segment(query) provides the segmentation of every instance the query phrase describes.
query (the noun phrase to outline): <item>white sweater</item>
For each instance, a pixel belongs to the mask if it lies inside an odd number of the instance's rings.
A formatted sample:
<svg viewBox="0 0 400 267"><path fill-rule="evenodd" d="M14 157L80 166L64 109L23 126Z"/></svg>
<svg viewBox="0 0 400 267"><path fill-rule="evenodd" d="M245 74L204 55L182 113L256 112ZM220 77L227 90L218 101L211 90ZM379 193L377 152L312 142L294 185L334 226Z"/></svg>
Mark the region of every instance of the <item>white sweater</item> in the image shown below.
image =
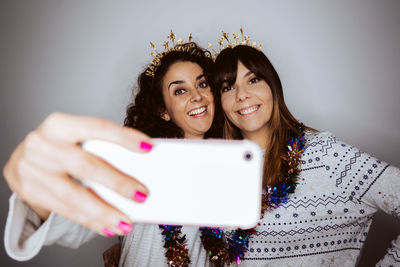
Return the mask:
<svg viewBox="0 0 400 267"><path fill-rule="evenodd" d="M395 216L400 215L400 170L376 159L357 149L338 140L328 132L307 135L307 148L302 158L302 170L296 192L290 195L290 200L279 208L266 213L257 229L257 233L251 237L248 251L240 266L355 266L362 247L365 241L374 213L380 210ZM95 234L85 228L53 214L42 225L38 216L14 194L10 199L10 209L5 230L5 245L8 255L17 260L27 260L35 256L43 245L49 245L55 243L70 247L76 247L92 238ZM133 232L124 238L120 266L167 266L165 257L161 232L157 225L136 224ZM188 247L193 266L210 266L206 253L201 244L199 231L193 227L183 227L182 232L186 234ZM400 238L398 238L377 266L400 266Z"/></svg>

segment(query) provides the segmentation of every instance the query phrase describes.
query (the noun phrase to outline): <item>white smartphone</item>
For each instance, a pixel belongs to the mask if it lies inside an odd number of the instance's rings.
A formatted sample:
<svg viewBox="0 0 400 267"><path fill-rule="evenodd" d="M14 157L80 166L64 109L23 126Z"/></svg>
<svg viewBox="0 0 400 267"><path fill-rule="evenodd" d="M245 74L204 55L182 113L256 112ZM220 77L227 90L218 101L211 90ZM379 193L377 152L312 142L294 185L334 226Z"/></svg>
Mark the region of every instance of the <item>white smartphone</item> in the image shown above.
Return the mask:
<svg viewBox="0 0 400 267"><path fill-rule="evenodd" d="M259 222L260 216L262 185L262 172L263 154L259 146L253 142L246 140L199 140L177 139L152 139L154 146L149 153L135 153L115 144L97 140L91 140L84 143L83 148L103 159L123 172L134 177L148 187L150 193L144 203L138 203L123 197L103 185L93 182L87 182L86 185L93 189L100 197L130 217L134 222L145 223L223 227L239 227L243 229L252 228Z"/></svg>

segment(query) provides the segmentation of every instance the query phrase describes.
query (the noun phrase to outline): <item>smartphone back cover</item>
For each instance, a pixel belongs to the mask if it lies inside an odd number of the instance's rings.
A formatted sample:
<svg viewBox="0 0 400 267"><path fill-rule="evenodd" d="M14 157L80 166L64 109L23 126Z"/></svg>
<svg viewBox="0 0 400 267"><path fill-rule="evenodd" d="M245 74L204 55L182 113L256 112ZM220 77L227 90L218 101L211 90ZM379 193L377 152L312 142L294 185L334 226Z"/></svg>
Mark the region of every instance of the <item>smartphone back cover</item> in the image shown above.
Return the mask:
<svg viewBox="0 0 400 267"><path fill-rule="evenodd" d="M263 156L260 147L251 141L243 140L199 140L177 139L153 139L153 148L148 154L136 153L114 144L97 140L86 141L83 145L84 149L102 158L117 168L140 181L149 188L150 193L145 203L137 203L121 196L103 185L92 182L86 183L102 198L126 214L135 222L163 224L230 227L239 227L245 229L254 227L260 219Z"/></svg>

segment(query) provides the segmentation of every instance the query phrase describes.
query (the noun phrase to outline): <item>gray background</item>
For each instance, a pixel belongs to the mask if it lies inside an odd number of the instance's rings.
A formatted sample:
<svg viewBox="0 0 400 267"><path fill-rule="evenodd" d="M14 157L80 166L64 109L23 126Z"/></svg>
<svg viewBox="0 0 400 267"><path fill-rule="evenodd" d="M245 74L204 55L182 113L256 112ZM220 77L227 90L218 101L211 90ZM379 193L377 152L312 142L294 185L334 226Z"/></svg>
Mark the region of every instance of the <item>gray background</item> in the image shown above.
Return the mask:
<svg viewBox="0 0 400 267"><path fill-rule="evenodd" d="M0 102L1 140L0 165L3 166L15 146L51 112L58 111L100 116L123 123L125 106L130 102L130 87L135 84L138 73L150 60L149 40L160 46L172 27L180 38L193 32L194 40L205 46L209 41L215 44L222 30L237 33L241 23L252 39L262 43L264 52L269 56L282 78L287 104L298 119L320 130L329 130L343 140L371 154L396 166L400 166L399 148L400 130L400 89L400 1L326 1L314 0L292 1L164 1L137 2L133 1L88 1L2 0L0 4ZM114 240L98 238L76 251L55 246L43 249L39 256L28 262L18 263L7 257L2 243L0 250L0 266L102 266L101 254ZM400 230L398 221L380 214L372 228L360 266L373 265ZM2 178L0 184L0 224L3 231L7 214L10 191Z"/></svg>

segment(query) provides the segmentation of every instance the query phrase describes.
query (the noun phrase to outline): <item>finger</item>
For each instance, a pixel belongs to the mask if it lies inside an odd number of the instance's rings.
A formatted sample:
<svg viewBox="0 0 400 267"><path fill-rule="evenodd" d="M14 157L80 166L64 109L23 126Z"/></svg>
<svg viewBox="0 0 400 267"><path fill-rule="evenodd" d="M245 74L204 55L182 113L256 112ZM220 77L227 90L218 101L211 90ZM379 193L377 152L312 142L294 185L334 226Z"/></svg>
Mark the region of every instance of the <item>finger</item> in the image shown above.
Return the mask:
<svg viewBox="0 0 400 267"><path fill-rule="evenodd" d="M28 160L30 162L37 168L49 173L51 172L55 174L66 172L62 168L62 166L55 161L56 155L58 154L64 158L64 160L70 160L71 157L67 154L67 151L63 151L63 146L50 141L36 131L33 131L26 136L24 140L21 144L16 150L18 154L16 162L22 159ZM67 146L74 146L76 145L67 144ZM22 177L25 175L21 173Z"/></svg>
<svg viewBox="0 0 400 267"><path fill-rule="evenodd" d="M94 194L71 179L66 175L57 175L59 176L50 175L37 169L28 163L25 163L25 173L30 173L30 180L26 180L30 186L22 186L18 193L28 204L40 207L44 207L70 220L78 223L102 235L109 235L112 233L119 235L128 234L132 228L132 221L125 215L100 199Z"/></svg>
<svg viewBox="0 0 400 267"><path fill-rule="evenodd" d="M62 157L56 158L58 164L62 165L62 169L72 176L82 181L93 181L104 185L129 199L139 202L145 201L149 192L147 187L134 178L127 175L106 162L106 161L95 156L88 152L84 151L79 147L68 147L64 149L71 159L65 160L64 156L60 153L55 154Z"/></svg>
<svg viewBox="0 0 400 267"><path fill-rule="evenodd" d="M55 144L46 140L39 134L32 132L25 139L23 147L23 156L37 168L42 170L47 173L57 175L61 173L66 173L82 181L86 180L98 182L108 187L122 195L132 200L143 202L149 193L147 187L142 184L135 179L123 173L103 160L83 150L80 146L58 143Z"/></svg>
<svg viewBox="0 0 400 267"><path fill-rule="evenodd" d="M147 152L151 150L152 146L150 137L140 131L130 128L121 126L114 122L105 119L86 116L65 114L66 113L54 113L49 115L43 123L38 129L41 133L51 139L58 141L67 141L71 143L78 143L93 139L97 139L107 141L118 144L125 147L130 150L137 152Z"/></svg>
<svg viewBox="0 0 400 267"><path fill-rule="evenodd" d="M91 229L102 235L108 236L128 234L132 229L132 221L125 215L98 197L92 192L71 180L63 179L59 181L63 183L64 191L56 196L56 203L59 203L59 207L63 207L57 213L70 220L74 221ZM68 198L68 202L64 201Z"/></svg>

